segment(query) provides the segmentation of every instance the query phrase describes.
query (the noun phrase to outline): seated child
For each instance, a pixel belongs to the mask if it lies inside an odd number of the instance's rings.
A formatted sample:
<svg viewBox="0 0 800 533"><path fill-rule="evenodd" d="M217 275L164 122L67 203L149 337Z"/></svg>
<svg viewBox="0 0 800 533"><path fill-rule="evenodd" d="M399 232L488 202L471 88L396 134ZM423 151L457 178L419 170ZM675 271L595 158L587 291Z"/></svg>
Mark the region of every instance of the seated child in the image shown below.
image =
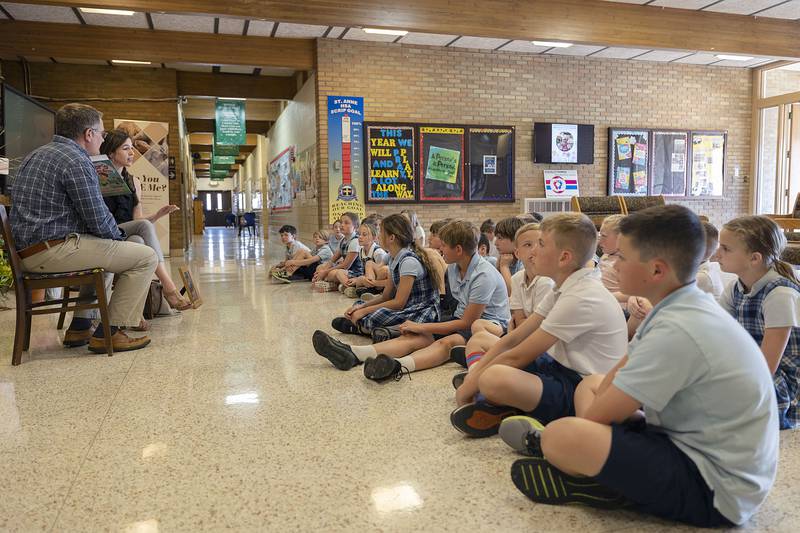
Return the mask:
<svg viewBox="0 0 800 533"><path fill-rule="evenodd" d="M358 242L358 235L359 217L355 213L347 212L340 217L341 226L344 236L341 241L339 249L334 254L330 261L320 266L316 271L312 280L322 290L337 290L340 278L346 279L363 274L363 265L359 258L360 246Z"/></svg>
<svg viewBox="0 0 800 533"><path fill-rule="evenodd" d="M370 223L361 223L359 230L358 242L360 247L359 256L361 263L365 270L360 276L352 276L348 273L341 271L337 273L337 281L340 283L339 288L346 296L353 298L357 297L357 288L372 287L371 280L365 277L366 268L368 264L379 264L383 262L384 257L388 255L384 249L377 243L378 236L376 227Z"/></svg>
<svg viewBox="0 0 800 533"><path fill-rule="evenodd" d="M331 230L329 234L329 243L330 249L334 252L339 250L342 241L345 235L342 232L342 226L340 220L336 220L331 226Z"/></svg>
<svg viewBox="0 0 800 533"><path fill-rule="evenodd" d="M539 243L530 253L538 275L551 278L556 286L524 322L496 343L484 355L472 353L470 359L478 359L456 392L457 408L451 415L451 422L457 429L470 436L483 437L496 434L503 419L509 416L525 412L538 419L549 421L574 414L573 393L579 382L587 375L608 372L626 352L627 334L623 312L611 293L603 286L597 269L583 267L596 250L597 231L588 216L578 213L558 213L544 220L540 227Z"/></svg>
<svg viewBox="0 0 800 533"><path fill-rule="evenodd" d="M306 280L311 280L319 266L329 261L332 257L333 253L329 245L329 235L327 231L323 230L319 230L313 233L314 243L316 247L314 251L302 251L292 259L284 262L284 269L289 276L288 278L279 278L279 280L289 284L291 281Z"/></svg>
<svg viewBox="0 0 800 533"><path fill-rule="evenodd" d="M477 254L478 231L472 224L466 221L456 220L441 228L439 235L442 241L442 253L448 264L448 276L452 293L458 304L452 320L434 323L419 323L407 321L400 325L401 336L375 345L350 346L337 341L320 331L314 333L314 347L318 354L330 360L337 368L345 370L364 362L364 377L378 381L399 377L403 371L409 372L435 367L448 361L450 348L456 345L464 344L471 335L471 325L480 318L486 319L505 327L510 317L505 287L499 272Z"/></svg>
<svg viewBox="0 0 800 533"><path fill-rule="evenodd" d="M722 270L738 275L738 280L727 287L720 298L720 303L747 331L760 346L762 354L773 377L777 400L780 429L794 429L800 421L800 322L800 284L791 265L779 259L786 244L786 237L774 220L761 216L744 216L724 224L719 236L720 247L719 260Z"/></svg>
<svg viewBox="0 0 800 533"><path fill-rule="evenodd" d="M697 279L698 288L713 295L715 299L719 300L723 293L724 287L719 263L710 261L711 256L716 253L719 243L719 233L716 227L708 221L701 222L704 226L706 237L706 248L703 260L698 268Z"/></svg>
<svg viewBox="0 0 800 533"><path fill-rule="evenodd" d="M416 244L410 222L403 215L393 214L386 218L382 226L381 242L386 245L391 255L390 269L391 273L390 283L381 295L367 302L358 301L346 311L344 317L333 318L332 327L345 334L370 333L374 328L400 325L408 320L421 323L439 321L439 293L438 289L439 275L427 255ZM362 224L362 231L366 225Z"/></svg>
<svg viewBox="0 0 800 533"><path fill-rule="evenodd" d="M486 234L482 233L479 238L478 253L493 266L497 269L497 257L489 255L491 245Z"/></svg>
<svg viewBox="0 0 800 533"><path fill-rule="evenodd" d="M603 252L602 256L598 259L598 266L601 272L601 278L604 285L615 297L625 311L627 311L627 303L630 297L619 290L619 282L618 275L614 266L617 260L617 245L619 233L619 224L625 215L616 214L607 216L603 221L600 228L598 238L598 244Z"/></svg>
<svg viewBox="0 0 800 533"><path fill-rule="evenodd" d="M400 214L408 218L412 225L414 229L415 241L419 249L425 248L426 240L424 229L420 223L419 223L417 215L415 211L403 209Z"/></svg>
<svg viewBox="0 0 800 533"><path fill-rule="evenodd" d="M736 321L693 283L707 244L699 218L684 206L665 205L631 213L620 224L618 271L621 291L647 299L656 305L628 347L628 354L606 375L586 377L579 387L575 397L577 417L562 418L548 424L543 430L530 425L527 433L520 432L519 450L534 457L515 461L510 473L515 486L533 501L548 504L582 504L605 509L623 507L702 527L744 524L764 501L776 475L779 443L775 397L768 369L754 341ZM508 421L503 424L522 426L522 421ZM731 234L720 239L725 247ZM734 227L751 226L741 220Z"/></svg>
<svg viewBox="0 0 800 533"><path fill-rule="evenodd" d="M498 222L495 228L495 244L500 255L497 263L497 267L503 278L506 284L507 289L507 293L510 297L511 291L511 277L523 268L522 262L514 255L515 249L514 240L517 230L525 224L521 218L516 216L503 219Z"/></svg>
<svg viewBox="0 0 800 533"><path fill-rule="evenodd" d="M491 219L487 219L480 225L480 234L486 236L489 243L488 255L495 258L496 260L499 259L500 254L497 249L495 243L495 224Z"/></svg>
<svg viewBox="0 0 800 533"><path fill-rule="evenodd" d="M447 270L446 268L443 282L445 290L440 302L440 307L441 321L451 320L458 304L451 294ZM451 217L435 221L430 225L429 250L435 250L441 257L442 242L439 238L438 233L445 225L452 221Z"/></svg>
<svg viewBox="0 0 800 533"><path fill-rule="evenodd" d="M286 262L299 257L302 253L306 253L310 251L308 247L296 240L297 229L293 226L289 225L283 225L279 230L281 241L286 247L286 253L285 260L272 267L270 271L271 276L277 280L284 282L288 280L290 273L285 270L285 266Z"/></svg>

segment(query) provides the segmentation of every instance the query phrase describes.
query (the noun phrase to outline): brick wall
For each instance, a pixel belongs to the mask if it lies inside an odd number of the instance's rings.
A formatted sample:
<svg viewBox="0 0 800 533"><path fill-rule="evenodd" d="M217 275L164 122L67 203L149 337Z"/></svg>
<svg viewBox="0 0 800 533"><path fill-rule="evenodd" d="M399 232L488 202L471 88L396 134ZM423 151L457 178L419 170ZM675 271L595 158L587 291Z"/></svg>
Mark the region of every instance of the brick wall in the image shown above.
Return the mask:
<svg viewBox="0 0 800 533"><path fill-rule="evenodd" d="M611 126L729 130L724 199L688 199L678 201L719 223L748 210L749 184L744 176L750 172L751 78L750 70L647 62L564 57L323 39L318 41L318 125L320 160L320 197L328 198L327 148L327 95L364 96L366 120L509 125L516 126L515 204L413 204L425 228L434 220L445 216L464 217L477 222L490 217L496 220L522 211L522 198L544 196L542 170L559 166L532 164L532 133L534 121L595 124L595 164L577 166L582 195L605 195L607 190L607 128ZM400 210L397 206L367 206L367 212L377 211L386 214ZM327 201L321 201L320 225L327 225ZM740 178L733 179L735 167L740 169Z"/></svg>
<svg viewBox="0 0 800 533"><path fill-rule="evenodd" d="M29 63L31 95L67 100L43 103L56 110L69 101L89 104L103 113L104 127L108 130L113 128L114 119L136 119L169 123L169 139L170 155L175 156L177 177L181 175L179 148L178 116L176 103L177 89L176 71L171 69L139 68L65 64ZM178 254L182 254L184 242L183 217L180 211L170 216L170 247ZM11 85L21 90L24 86L19 63L2 61L3 74ZM180 180L169 181L170 189L169 194L170 202L184 209L183 200L180 190ZM95 98L106 99L140 98L145 99L168 99L162 102L140 102L132 101L116 102L90 100Z"/></svg>

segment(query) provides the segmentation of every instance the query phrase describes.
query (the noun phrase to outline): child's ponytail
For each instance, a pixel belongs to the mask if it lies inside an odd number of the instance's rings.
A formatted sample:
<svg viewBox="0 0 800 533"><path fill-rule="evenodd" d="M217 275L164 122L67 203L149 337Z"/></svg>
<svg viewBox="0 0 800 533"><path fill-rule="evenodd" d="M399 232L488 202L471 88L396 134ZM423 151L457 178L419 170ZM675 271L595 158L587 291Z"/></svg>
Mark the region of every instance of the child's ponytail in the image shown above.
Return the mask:
<svg viewBox="0 0 800 533"><path fill-rule="evenodd" d="M432 261L426 252L416 244L415 239L414 229L411 222L408 217L400 214L393 214L386 217L383 221L381 227L383 232L387 235L394 235L401 247L408 247L420 260L427 274L438 288L441 282L439 273L433 265Z"/></svg>
<svg viewBox="0 0 800 533"><path fill-rule="evenodd" d="M800 283L791 265L780 259L782 253L787 244L786 237L776 222L768 217L752 215L735 218L722 226L727 230L736 233L743 241L749 252L761 254L767 267L773 267L777 273L796 284L800 285Z"/></svg>

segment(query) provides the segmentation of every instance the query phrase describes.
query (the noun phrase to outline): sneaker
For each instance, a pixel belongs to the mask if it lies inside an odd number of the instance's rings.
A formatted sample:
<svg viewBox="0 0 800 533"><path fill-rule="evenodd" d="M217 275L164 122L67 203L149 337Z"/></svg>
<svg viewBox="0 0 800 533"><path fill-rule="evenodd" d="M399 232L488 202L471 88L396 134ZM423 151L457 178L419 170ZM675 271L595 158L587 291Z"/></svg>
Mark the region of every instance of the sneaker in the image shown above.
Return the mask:
<svg viewBox="0 0 800 533"><path fill-rule="evenodd" d="M454 362L465 368L469 367L468 366L466 360L466 346L463 345L459 346L455 346L451 348L449 353L450 361Z"/></svg>
<svg viewBox="0 0 800 533"><path fill-rule="evenodd" d="M345 289L345 285L343 284L337 284L336 282L332 282L337 285L338 285L337 287L339 292L342 293L344 293Z"/></svg>
<svg viewBox="0 0 800 533"><path fill-rule="evenodd" d="M288 284L291 283L291 279L290 281L289 276L285 271L279 270L277 270L272 272L272 277L279 282Z"/></svg>
<svg viewBox="0 0 800 533"><path fill-rule="evenodd" d="M457 390L463 383L468 374L468 372L467 371L463 371L458 373L454 375L452 379L452 383L453 387Z"/></svg>
<svg viewBox="0 0 800 533"><path fill-rule="evenodd" d="M348 319L344 317L337 317L332 320L331 326L336 330L342 333L349 334L360 334L360 329L355 325Z"/></svg>
<svg viewBox="0 0 800 533"><path fill-rule="evenodd" d="M348 345L340 342L320 330L316 330L312 337L312 343L316 352L321 356L327 358L338 370L349 370L360 363Z"/></svg>
<svg viewBox="0 0 800 533"><path fill-rule="evenodd" d="M515 461L511 468L511 477L515 487L534 502L554 505L579 504L607 510L624 508L632 504L619 493L599 484L591 478L571 476L562 472L542 458L528 458Z"/></svg>
<svg viewBox="0 0 800 533"><path fill-rule="evenodd" d="M362 300L366 302L368 302L373 299L377 297L379 295L372 293L368 292L364 292L359 295Z"/></svg>
<svg viewBox="0 0 800 533"><path fill-rule="evenodd" d="M357 298L358 296L356 287L347 287L342 291L345 296L351 298Z"/></svg>
<svg viewBox="0 0 800 533"><path fill-rule="evenodd" d="M509 446L517 452L527 456L543 458L540 442L541 433L544 429L544 425L536 419L528 416L512 416L503 420L500 425L498 433L503 441Z"/></svg>
<svg viewBox="0 0 800 533"><path fill-rule="evenodd" d="M451 422L454 427L466 435L479 438L491 436L497 434L502 420L508 417L520 414L522 412L513 407L505 406L496 406L484 401L479 401L464 405L454 410L450 416Z"/></svg>
<svg viewBox="0 0 800 533"><path fill-rule="evenodd" d="M402 378L404 369L410 379L410 373L395 359L383 354L379 354L376 358L368 358L364 364L364 376L369 379L380 382L390 379L398 381Z"/></svg>
<svg viewBox="0 0 800 533"><path fill-rule="evenodd" d="M372 329L371 336L373 344L386 341L400 336L399 332L396 328L390 327L377 327Z"/></svg>
<svg viewBox="0 0 800 533"><path fill-rule="evenodd" d="M314 282L314 289L318 292L333 292L337 290L337 284L334 282L320 281Z"/></svg>

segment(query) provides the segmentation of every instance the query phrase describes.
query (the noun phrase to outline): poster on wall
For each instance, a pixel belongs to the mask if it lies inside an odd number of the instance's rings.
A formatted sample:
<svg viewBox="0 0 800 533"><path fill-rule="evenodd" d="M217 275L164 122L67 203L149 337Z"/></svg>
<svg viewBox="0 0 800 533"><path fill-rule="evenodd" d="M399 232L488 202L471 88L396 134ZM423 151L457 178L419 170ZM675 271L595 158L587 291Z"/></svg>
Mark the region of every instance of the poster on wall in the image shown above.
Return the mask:
<svg viewBox="0 0 800 533"><path fill-rule="evenodd" d="M649 130L623 129L609 128L609 156L608 191L609 195L646 195L648 191L649 141Z"/></svg>
<svg viewBox="0 0 800 533"><path fill-rule="evenodd" d="M544 170L544 182L546 198L566 198L574 196L579 196L579 190L577 170Z"/></svg>
<svg viewBox="0 0 800 533"><path fill-rule="evenodd" d="M682 196L686 195L687 157L688 148L687 144L688 133L684 131L662 131L654 130L652 134L651 181L650 194L654 195L677 196Z"/></svg>
<svg viewBox="0 0 800 533"><path fill-rule="evenodd" d="M315 144L298 153L295 158L294 167L295 190L299 191L296 196L302 205L317 198L317 145Z"/></svg>
<svg viewBox="0 0 800 533"><path fill-rule="evenodd" d="M129 173L141 182L141 203L145 216L155 214L161 207L169 204L169 148L168 143L169 123L114 119L114 128L125 130L133 142L133 151L134 161L128 169ZM163 252L167 256L170 249L169 231L170 225L170 217L166 216L158 219L154 224Z"/></svg>
<svg viewBox="0 0 800 533"><path fill-rule="evenodd" d="M328 96L328 159L329 191L329 223L338 220L344 212L353 212L363 218L365 214L364 193L362 179L352 179L363 175L363 159L362 130L364 106L362 97L342 96Z"/></svg>
<svg viewBox="0 0 800 533"><path fill-rule="evenodd" d="M509 202L514 201L514 128L509 126L499 126L495 127L468 127L469 175L469 201Z"/></svg>
<svg viewBox="0 0 800 533"><path fill-rule="evenodd" d="M551 137L551 161L554 163L578 163L578 126L575 124L552 124Z"/></svg>
<svg viewBox="0 0 800 533"><path fill-rule="evenodd" d="M367 202L385 203L398 202L415 202L417 193L415 165L415 145L416 139L414 126L395 124L367 124L365 126L365 148L366 158L365 187L367 191Z"/></svg>
<svg viewBox="0 0 800 533"><path fill-rule="evenodd" d="M691 196L722 196L723 191L726 134L723 132L692 132L691 137L691 175L692 179Z"/></svg>
<svg viewBox="0 0 800 533"><path fill-rule="evenodd" d="M293 172L294 146L290 146L279 154L269 163L267 171L269 182L269 193L268 206L271 211L283 211L291 209L294 195Z"/></svg>
<svg viewBox="0 0 800 533"><path fill-rule="evenodd" d="M465 200L464 173L465 160L464 155L465 128L460 126L431 126L419 126L419 168L422 179L422 185L420 193L420 201L461 201Z"/></svg>

